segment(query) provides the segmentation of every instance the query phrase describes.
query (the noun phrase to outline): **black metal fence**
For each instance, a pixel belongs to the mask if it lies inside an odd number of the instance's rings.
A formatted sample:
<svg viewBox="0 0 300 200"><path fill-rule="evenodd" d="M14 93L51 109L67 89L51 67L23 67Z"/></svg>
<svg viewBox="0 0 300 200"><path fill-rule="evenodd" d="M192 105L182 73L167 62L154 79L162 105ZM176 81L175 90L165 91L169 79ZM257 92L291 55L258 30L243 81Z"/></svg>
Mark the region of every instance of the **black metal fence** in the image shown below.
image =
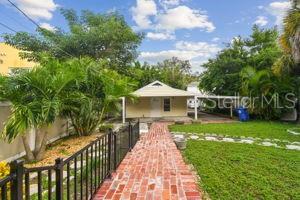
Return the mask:
<svg viewBox="0 0 300 200"><path fill-rule="evenodd" d="M131 123L117 131L110 130L105 134L101 136L86 146L82 149L66 159L59 158L55 160L55 165L42 167L28 168L24 167L23 161L18 160L11 163L11 171L9 175L0 181L1 200L26 200L33 199L39 200L46 199L50 200L54 199L58 200L65 199L82 199L86 200L91 199L97 190L106 178L110 177L111 173L115 170L124 158L127 152L131 150L139 139L139 122L132 124Z"/></svg>

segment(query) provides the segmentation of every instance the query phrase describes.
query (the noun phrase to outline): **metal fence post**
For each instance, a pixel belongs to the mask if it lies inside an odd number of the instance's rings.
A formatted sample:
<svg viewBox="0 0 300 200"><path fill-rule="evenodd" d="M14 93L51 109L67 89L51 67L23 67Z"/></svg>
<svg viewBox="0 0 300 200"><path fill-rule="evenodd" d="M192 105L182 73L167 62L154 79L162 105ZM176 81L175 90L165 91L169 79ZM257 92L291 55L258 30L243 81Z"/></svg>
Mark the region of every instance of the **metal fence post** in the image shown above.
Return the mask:
<svg viewBox="0 0 300 200"><path fill-rule="evenodd" d="M137 137L139 141L140 137L140 120L139 118L137 124L138 130L137 131L138 137Z"/></svg>
<svg viewBox="0 0 300 200"><path fill-rule="evenodd" d="M56 168L55 166L56 180L56 200L62 200L63 198L63 160L62 158L58 158L55 160L55 164Z"/></svg>
<svg viewBox="0 0 300 200"><path fill-rule="evenodd" d="M10 172L11 174L15 174L15 177L12 182L11 191L11 199L14 200L22 200L23 198L23 184L24 166L24 161L20 160L15 160L17 161L12 162L10 166Z"/></svg>
<svg viewBox="0 0 300 200"><path fill-rule="evenodd" d="M114 132L113 137L114 145L113 143L114 149L113 148L114 154L114 167L113 165L115 171L117 167L117 134L118 133Z"/></svg>
<svg viewBox="0 0 300 200"><path fill-rule="evenodd" d="M132 127L131 122L129 122L128 129L128 146L130 152L132 148Z"/></svg>
<svg viewBox="0 0 300 200"><path fill-rule="evenodd" d="M108 139L108 166L109 178L111 175L111 164L112 158L111 160L112 148L112 132L113 131L109 130Z"/></svg>

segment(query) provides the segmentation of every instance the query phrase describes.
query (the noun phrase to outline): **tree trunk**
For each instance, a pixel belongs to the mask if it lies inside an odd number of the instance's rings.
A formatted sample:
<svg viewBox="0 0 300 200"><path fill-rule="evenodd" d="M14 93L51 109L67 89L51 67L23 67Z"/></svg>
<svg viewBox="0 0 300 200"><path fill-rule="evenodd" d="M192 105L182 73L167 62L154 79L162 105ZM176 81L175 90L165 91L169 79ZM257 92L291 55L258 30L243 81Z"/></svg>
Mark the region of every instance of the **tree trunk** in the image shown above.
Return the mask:
<svg viewBox="0 0 300 200"><path fill-rule="evenodd" d="M35 159L38 161L42 160L44 156L46 148L47 142L47 127L45 126L41 128L41 131L39 131L39 137L38 137L41 142L38 148L39 149L35 149Z"/></svg>
<svg viewBox="0 0 300 200"><path fill-rule="evenodd" d="M290 43L292 51L292 55L295 65L300 64L300 26L296 31L293 37L290 38Z"/></svg>
<svg viewBox="0 0 300 200"><path fill-rule="evenodd" d="M98 123L100 124L102 121L103 116L106 108L106 105L104 105L101 111L101 112Z"/></svg>
<svg viewBox="0 0 300 200"><path fill-rule="evenodd" d="M35 159L34 155L30 148L30 146L28 142L27 136L25 135L23 135L22 138L24 147L26 154L27 160L30 162L34 161Z"/></svg>

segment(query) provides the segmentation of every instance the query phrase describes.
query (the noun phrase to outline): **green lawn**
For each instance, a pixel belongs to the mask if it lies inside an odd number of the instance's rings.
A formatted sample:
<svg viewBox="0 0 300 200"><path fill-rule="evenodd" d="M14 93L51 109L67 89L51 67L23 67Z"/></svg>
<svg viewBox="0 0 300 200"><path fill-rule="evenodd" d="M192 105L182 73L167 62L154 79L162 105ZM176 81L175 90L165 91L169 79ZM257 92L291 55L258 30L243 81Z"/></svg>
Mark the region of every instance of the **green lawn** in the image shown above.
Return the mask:
<svg viewBox="0 0 300 200"><path fill-rule="evenodd" d="M300 141L300 135L294 135L287 132L287 129L291 128L296 127L296 125L287 123L276 122L258 121L252 121L246 122L241 123L237 122L235 123L217 124L200 124L178 125L173 125L169 127L171 131L185 132L196 133L212 133L225 135L236 136L244 136L253 137L266 138L283 140L294 141Z"/></svg>
<svg viewBox="0 0 300 200"><path fill-rule="evenodd" d="M184 152L185 158L194 166L201 178L200 186L207 192L211 199L300 199L300 155L299 151L287 150L270 147L265 147L256 145L252 145L232 143L189 140L187 144L187 148Z"/></svg>

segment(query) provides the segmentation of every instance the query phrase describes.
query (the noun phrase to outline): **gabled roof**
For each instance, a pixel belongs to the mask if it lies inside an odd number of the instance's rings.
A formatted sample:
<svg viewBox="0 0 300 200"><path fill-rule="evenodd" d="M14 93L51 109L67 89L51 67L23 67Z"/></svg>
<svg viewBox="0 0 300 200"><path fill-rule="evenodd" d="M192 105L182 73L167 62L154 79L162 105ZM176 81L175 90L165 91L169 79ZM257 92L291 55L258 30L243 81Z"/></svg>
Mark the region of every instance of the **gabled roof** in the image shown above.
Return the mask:
<svg viewBox="0 0 300 200"><path fill-rule="evenodd" d="M133 92L134 95L141 97L163 97L182 96L192 96L196 95L194 93L183 90L173 88L159 81L155 81Z"/></svg>

